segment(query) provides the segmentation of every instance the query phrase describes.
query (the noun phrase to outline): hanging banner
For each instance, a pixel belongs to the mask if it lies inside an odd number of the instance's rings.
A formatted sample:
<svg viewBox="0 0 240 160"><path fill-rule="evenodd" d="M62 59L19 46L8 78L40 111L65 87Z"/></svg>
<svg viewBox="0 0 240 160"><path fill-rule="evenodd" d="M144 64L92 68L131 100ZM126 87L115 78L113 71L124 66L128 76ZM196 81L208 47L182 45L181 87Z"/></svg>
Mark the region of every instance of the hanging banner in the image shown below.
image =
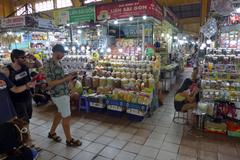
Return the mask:
<svg viewBox="0 0 240 160"><path fill-rule="evenodd" d="M53 21L48 19L38 18L36 20L39 28L50 29L54 29Z"/></svg>
<svg viewBox="0 0 240 160"><path fill-rule="evenodd" d="M84 6L86 7L75 8L66 10L58 10L54 11L53 16L54 14L54 23L56 26L59 25L66 25L68 23L87 23L91 21L94 21L94 23L96 19L95 16L95 6Z"/></svg>
<svg viewBox="0 0 240 160"><path fill-rule="evenodd" d="M98 21L116 19L127 18L130 16L144 16L142 15L152 16L158 19L162 19L162 10L160 6L153 0L140 0L136 1L131 1L115 3L107 4L100 5L96 7L96 13L97 19Z"/></svg>
<svg viewBox="0 0 240 160"><path fill-rule="evenodd" d="M20 27L24 27L26 23L25 22L25 16L19 16L15 17L5 18L1 20L1 28L7 28Z"/></svg>
<svg viewBox="0 0 240 160"><path fill-rule="evenodd" d="M68 23L69 19L69 11L67 10L57 10L53 12L54 19L54 23L56 26L61 25L66 25Z"/></svg>
<svg viewBox="0 0 240 160"><path fill-rule="evenodd" d="M88 22L93 21L95 22L96 18L95 17L95 6L87 6L78 8L70 9L69 10L69 23L84 23Z"/></svg>

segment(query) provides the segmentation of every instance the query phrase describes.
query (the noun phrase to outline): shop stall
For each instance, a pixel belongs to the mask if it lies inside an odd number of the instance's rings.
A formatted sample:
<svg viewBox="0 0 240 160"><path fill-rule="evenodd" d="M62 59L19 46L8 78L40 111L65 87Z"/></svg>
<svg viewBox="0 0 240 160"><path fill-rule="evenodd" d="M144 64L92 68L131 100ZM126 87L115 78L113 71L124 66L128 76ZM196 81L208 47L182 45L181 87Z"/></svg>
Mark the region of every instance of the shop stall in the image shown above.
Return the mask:
<svg viewBox="0 0 240 160"><path fill-rule="evenodd" d="M212 17L203 27L202 32L206 38L206 42L201 45L201 49L205 49L206 53L205 57L201 64L201 78L201 92L200 101L198 105L198 115L200 115L202 124L201 127L204 131L227 135L235 137L240 137L240 126L239 122L240 118L240 105L239 107L240 95L239 89L240 83L240 65L240 53L238 49L238 44L237 24L229 24L229 20L226 24L225 18L218 22ZM217 28L217 23L221 24L219 28ZM218 36L214 35L218 32Z"/></svg>
<svg viewBox="0 0 240 160"><path fill-rule="evenodd" d="M30 52L35 53L33 54L43 52L47 54L49 53L49 41L48 32L51 31L56 31L56 29L53 24L53 20L47 19L27 15L25 16L20 16L5 18L1 20L1 30L0 34L1 46L2 47L8 48L8 50L17 49L23 49ZM42 56L41 59L43 58Z"/></svg>
<svg viewBox="0 0 240 160"><path fill-rule="evenodd" d="M161 8L155 1L149 0L151 1L132 1L109 4L105 4L96 6L96 15L98 26L94 28L93 25L86 28L77 27L76 32L81 33L81 34L93 27L97 32L94 33L96 37L97 45L98 53L90 55L91 63L86 64L86 68L85 73L82 74L84 93L81 98L81 104L78 109L85 109L88 111L106 111L109 115L120 116L127 115L129 119L138 121L143 120L146 115L151 113L158 105L156 102L157 96L157 86L159 78L160 68L160 56L156 57L153 47L153 29L154 25L160 22L162 15ZM80 43L83 45L85 44L95 46L93 42L87 41ZM82 60L87 62L87 58ZM157 4L153 7L151 4ZM132 18L128 16L132 14ZM159 19L155 18L156 15Z"/></svg>
<svg viewBox="0 0 240 160"><path fill-rule="evenodd" d="M239 136L239 130L240 126L238 122L240 119L240 108L239 104L240 96L239 88L240 84L240 74L240 57L236 52L228 54L223 54L221 50L216 50L206 55L205 59L205 63L203 64L203 68L201 84L202 92L201 101L199 104L199 108L202 112L206 114L204 125L204 130L209 132L213 132L223 134L227 134L231 136Z"/></svg>

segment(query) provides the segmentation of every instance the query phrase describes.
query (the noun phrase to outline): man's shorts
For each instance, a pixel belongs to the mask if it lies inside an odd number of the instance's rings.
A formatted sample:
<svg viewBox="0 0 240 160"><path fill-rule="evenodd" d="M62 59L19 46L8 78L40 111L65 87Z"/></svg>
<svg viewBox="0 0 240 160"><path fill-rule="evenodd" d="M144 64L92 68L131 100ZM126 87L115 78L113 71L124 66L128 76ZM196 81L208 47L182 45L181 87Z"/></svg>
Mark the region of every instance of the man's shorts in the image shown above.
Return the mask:
<svg viewBox="0 0 240 160"><path fill-rule="evenodd" d="M56 104L57 108L59 113L61 113L61 116L64 118L69 117L71 115L70 104L70 97L67 95L63 95L65 96L56 97L52 97L53 102Z"/></svg>
<svg viewBox="0 0 240 160"><path fill-rule="evenodd" d="M32 99L31 97L26 100L27 101L21 102L15 102L13 101L14 106L17 114L17 117L22 119L29 123L31 118L32 118L32 111L33 113L32 106Z"/></svg>

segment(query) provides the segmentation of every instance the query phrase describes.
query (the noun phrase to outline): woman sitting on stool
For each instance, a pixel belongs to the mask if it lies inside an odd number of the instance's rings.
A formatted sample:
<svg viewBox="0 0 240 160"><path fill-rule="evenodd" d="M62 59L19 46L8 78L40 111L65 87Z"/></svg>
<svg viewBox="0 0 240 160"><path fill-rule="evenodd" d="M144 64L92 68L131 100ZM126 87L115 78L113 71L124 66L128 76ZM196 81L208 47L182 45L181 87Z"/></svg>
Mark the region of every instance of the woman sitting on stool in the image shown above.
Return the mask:
<svg viewBox="0 0 240 160"><path fill-rule="evenodd" d="M176 93L174 100L174 104L176 111L185 112L186 112L189 110L191 110L197 107L197 103L199 98L198 93L199 93L199 89L197 83L198 68L194 68L192 75L192 79L189 78L185 79L182 85L178 90Z"/></svg>

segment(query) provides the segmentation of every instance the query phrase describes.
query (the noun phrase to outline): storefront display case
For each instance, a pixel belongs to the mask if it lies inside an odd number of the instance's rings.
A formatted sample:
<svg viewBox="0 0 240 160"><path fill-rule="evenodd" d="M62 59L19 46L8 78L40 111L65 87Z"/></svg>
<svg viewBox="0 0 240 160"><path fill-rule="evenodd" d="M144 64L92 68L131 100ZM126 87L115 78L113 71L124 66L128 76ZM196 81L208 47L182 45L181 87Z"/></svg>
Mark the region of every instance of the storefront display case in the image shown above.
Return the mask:
<svg viewBox="0 0 240 160"><path fill-rule="evenodd" d="M240 131L239 129L240 123L239 125L240 108L239 104L240 98L239 85L240 87L240 70L239 65L240 61L240 57L235 51L231 53L227 54L223 54L221 50L216 50L210 53L219 53L217 54L207 54L205 57L205 62L202 66L201 92L201 100L198 105L198 109L203 113L206 114L204 124L204 130L210 132L218 133L223 134L227 134L230 136L238 136ZM235 126L237 127L230 127Z"/></svg>

